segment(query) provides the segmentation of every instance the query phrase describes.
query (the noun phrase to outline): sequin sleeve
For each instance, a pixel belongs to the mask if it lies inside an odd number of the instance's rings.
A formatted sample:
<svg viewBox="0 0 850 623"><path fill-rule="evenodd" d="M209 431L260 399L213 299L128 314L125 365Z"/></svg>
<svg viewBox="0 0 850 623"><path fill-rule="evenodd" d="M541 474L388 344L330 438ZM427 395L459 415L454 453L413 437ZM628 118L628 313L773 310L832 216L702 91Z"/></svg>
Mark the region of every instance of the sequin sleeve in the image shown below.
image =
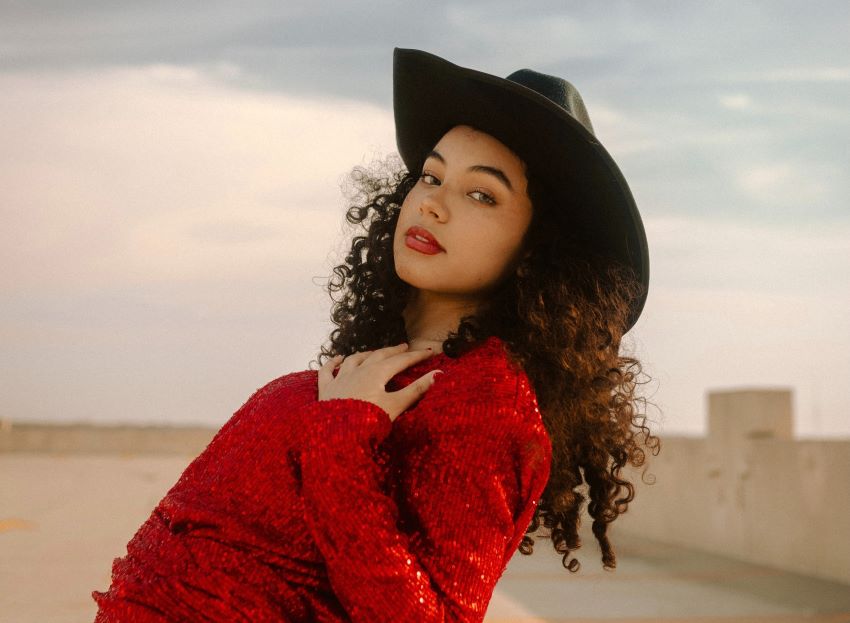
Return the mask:
<svg viewBox="0 0 850 623"><path fill-rule="evenodd" d="M416 450L412 500L420 529L411 535L398 528L399 508L381 485L382 470L375 460L374 448L389 434L392 424L387 413L373 403L354 399L334 399L306 405L300 415L304 425L298 460L307 524L327 564L329 579L336 595L354 623L402 621L422 623L482 621L495 586L528 523L549 469L518 470L529 447L539 447L539 433L514 401L498 401L481 391L460 400L450 411L441 412L440 419L453 423L439 439Z"/></svg>

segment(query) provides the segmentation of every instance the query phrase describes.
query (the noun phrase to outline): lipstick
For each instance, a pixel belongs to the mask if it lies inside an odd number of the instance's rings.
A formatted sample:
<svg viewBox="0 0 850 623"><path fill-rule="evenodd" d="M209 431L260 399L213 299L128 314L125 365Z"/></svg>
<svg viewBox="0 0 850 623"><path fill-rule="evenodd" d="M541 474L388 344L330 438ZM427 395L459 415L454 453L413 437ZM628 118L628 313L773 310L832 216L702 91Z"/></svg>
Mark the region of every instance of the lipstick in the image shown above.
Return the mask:
<svg viewBox="0 0 850 623"><path fill-rule="evenodd" d="M407 230L405 237L405 244L409 247L420 252L431 255L436 254L444 250L439 244L435 237L427 230L418 226L413 226Z"/></svg>

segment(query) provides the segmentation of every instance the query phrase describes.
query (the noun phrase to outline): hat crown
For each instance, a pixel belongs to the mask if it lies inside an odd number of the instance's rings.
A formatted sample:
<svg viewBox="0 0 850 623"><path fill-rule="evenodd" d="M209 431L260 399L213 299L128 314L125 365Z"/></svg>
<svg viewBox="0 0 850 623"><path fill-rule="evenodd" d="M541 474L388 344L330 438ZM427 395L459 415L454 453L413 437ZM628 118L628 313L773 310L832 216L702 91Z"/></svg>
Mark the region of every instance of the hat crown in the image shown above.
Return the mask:
<svg viewBox="0 0 850 623"><path fill-rule="evenodd" d="M591 134L595 135L589 115L581 96L575 86L565 79L528 69L521 69L508 75L506 79L528 88L543 96L564 110L583 125Z"/></svg>

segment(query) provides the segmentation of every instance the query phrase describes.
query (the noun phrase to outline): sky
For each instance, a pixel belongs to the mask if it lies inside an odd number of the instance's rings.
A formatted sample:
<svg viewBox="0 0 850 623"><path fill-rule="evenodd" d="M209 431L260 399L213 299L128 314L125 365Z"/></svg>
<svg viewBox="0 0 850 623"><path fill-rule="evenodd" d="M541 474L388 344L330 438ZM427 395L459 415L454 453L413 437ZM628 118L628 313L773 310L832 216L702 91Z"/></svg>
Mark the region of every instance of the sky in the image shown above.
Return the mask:
<svg viewBox="0 0 850 623"><path fill-rule="evenodd" d="M257 388L286 373L306 369L330 331L330 299L323 287L353 235L344 225L345 177L352 168L396 153L392 112L392 53L394 46L426 50L463 66L502 76L524 67L566 78L579 89L598 137L622 170L641 213L649 242L651 284L642 317L626 336L622 352L639 358L650 381L643 387L648 423L656 434L698 436L706 433L707 392L746 388L791 389L798 437L850 437L850 313L850 45L850 4L842 1L560 2L336 2L0 2L0 292L0 418L12 421L222 425Z"/></svg>

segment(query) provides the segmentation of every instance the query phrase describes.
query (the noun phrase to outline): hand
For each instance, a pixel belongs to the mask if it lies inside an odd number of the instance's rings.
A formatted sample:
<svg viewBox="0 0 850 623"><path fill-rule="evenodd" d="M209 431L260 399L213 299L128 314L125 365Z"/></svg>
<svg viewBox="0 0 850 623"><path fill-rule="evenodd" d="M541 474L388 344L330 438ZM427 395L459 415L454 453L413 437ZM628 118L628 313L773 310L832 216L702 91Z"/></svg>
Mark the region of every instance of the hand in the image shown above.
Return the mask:
<svg viewBox="0 0 850 623"><path fill-rule="evenodd" d="M385 386L389 380L402 370L433 355L433 351L407 351L408 344L404 343L375 350L355 353L344 358L340 354L325 362L318 371L318 401L340 398L354 398L370 402L378 406L388 413L392 421L424 395L431 386L438 371L429 372L402 389L394 392L386 392ZM339 371L335 378L332 372L338 365Z"/></svg>

